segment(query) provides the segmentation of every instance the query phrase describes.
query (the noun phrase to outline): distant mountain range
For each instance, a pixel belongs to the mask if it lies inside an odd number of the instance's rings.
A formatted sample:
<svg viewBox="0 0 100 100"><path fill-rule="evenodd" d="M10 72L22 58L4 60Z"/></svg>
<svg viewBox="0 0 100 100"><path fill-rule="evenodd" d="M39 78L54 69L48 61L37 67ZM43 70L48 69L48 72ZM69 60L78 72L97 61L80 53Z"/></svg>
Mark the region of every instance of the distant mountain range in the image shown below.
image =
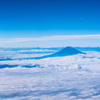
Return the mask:
<svg viewBox="0 0 100 100"><path fill-rule="evenodd" d="M96 51L100 52L100 47L74 47L77 49L83 51Z"/></svg>

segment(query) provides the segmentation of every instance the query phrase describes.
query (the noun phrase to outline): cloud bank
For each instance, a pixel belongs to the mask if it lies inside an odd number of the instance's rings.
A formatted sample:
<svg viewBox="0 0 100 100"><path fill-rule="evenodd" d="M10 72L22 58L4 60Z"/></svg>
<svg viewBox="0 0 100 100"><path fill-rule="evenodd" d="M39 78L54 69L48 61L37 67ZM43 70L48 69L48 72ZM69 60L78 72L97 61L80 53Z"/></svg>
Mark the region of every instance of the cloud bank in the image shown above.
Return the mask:
<svg viewBox="0 0 100 100"><path fill-rule="evenodd" d="M62 40L75 39L100 39L100 34L95 34L97 35L66 35L52 36L47 36L36 38L2 38L0 41L2 43L15 42L21 42L34 41L47 41L58 40Z"/></svg>
<svg viewBox="0 0 100 100"><path fill-rule="evenodd" d="M82 54L71 56L61 57L49 58L38 60L22 60L4 61L0 61L0 65L7 65L2 67L6 67L1 69L0 70L0 100L48 100L46 99L51 100L99 100L100 98L100 52L94 52L96 51L92 52L86 52L88 53L84 55ZM37 66L38 67L29 68L21 67L24 66L29 66L27 65L32 66L39 65L42 67L40 68ZM11 66L11 64L13 68L7 68L7 67ZM14 65L18 65L17 67L13 67Z"/></svg>

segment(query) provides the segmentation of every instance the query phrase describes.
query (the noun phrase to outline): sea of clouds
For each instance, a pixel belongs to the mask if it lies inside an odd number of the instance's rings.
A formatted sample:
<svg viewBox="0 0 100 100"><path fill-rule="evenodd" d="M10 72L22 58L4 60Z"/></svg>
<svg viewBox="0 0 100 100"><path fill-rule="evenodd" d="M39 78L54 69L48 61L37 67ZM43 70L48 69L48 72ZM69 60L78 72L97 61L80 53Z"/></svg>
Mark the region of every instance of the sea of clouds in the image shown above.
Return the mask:
<svg viewBox="0 0 100 100"><path fill-rule="evenodd" d="M59 57L48 58L35 60L36 59L25 59L28 58L37 57L50 54L55 52L59 49L49 49L45 48L47 49L35 49L11 50L7 50L1 49L0 52L0 100L100 100L100 52L94 51L83 51L87 53L85 54L80 54L71 56ZM27 53L27 52L31 52L32 53Z"/></svg>

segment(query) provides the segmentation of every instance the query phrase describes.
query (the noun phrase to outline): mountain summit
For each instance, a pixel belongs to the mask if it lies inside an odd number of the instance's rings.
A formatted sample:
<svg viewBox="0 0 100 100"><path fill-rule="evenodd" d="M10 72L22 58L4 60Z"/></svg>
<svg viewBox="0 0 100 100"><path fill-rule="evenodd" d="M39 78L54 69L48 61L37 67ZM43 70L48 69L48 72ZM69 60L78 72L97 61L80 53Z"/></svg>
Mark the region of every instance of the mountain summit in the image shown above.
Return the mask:
<svg viewBox="0 0 100 100"><path fill-rule="evenodd" d="M79 54L84 54L84 53L70 46L69 46L51 55L54 56L65 56L77 54L81 53Z"/></svg>
<svg viewBox="0 0 100 100"><path fill-rule="evenodd" d="M36 57L35 59L41 59L51 57L57 57L68 56L78 54L87 54L85 53L84 53L72 47L68 46L67 47L53 54L40 57Z"/></svg>

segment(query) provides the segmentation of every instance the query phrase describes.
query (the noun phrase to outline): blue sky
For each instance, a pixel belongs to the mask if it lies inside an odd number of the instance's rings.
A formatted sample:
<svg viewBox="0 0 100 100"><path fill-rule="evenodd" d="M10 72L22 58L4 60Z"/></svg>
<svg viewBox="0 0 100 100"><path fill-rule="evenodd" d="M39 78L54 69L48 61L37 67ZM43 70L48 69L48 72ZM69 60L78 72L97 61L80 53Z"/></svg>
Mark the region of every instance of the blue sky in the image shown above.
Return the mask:
<svg viewBox="0 0 100 100"><path fill-rule="evenodd" d="M92 39L71 39L53 40L53 44L52 41L52 40L39 41L33 41L15 42L11 42L7 43L5 40L5 38L9 39L10 38L36 38L48 36L76 35L89 35L100 34L100 0L0 0L0 41L1 39L0 47L5 46L3 47L7 47L12 46L12 47L17 46L40 46L65 46L69 45L76 46L99 46L98 41L100 44L100 39L96 38ZM54 41L56 44L54 45ZM75 43L72 42L75 41ZM84 40L84 44L83 42Z"/></svg>

